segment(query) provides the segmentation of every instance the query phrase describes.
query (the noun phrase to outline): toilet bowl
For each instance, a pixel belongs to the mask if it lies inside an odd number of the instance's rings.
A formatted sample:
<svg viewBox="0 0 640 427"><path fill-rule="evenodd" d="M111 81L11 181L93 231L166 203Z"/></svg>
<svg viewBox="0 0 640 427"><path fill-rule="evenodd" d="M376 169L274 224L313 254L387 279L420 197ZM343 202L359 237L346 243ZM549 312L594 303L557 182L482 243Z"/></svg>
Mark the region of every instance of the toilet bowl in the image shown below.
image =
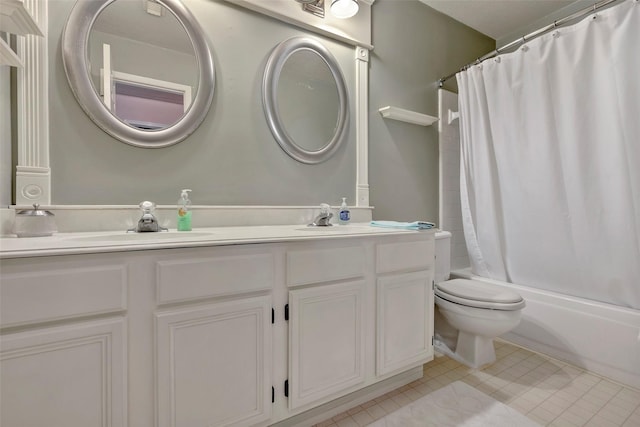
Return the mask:
<svg viewBox="0 0 640 427"><path fill-rule="evenodd" d="M450 272L449 253L451 233L446 232L436 232L436 275L435 298L436 309L435 318L435 336L434 345L437 350L470 367L477 368L494 362L496 358L493 343L494 338L511 330L519 324L521 317L521 311L525 305L523 298L515 292L497 285L466 279L447 280Z"/></svg>

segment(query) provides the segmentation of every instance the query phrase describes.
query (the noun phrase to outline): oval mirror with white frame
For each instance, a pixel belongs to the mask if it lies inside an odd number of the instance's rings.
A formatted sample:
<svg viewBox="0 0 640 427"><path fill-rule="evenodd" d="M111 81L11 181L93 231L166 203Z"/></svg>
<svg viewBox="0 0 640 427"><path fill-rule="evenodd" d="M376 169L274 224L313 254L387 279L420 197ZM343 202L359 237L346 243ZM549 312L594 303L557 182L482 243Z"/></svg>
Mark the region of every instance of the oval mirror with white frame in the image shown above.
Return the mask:
<svg viewBox="0 0 640 427"><path fill-rule="evenodd" d="M180 142L197 129L207 114L212 101L215 83L215 73L212 56L200 25L182 2L178 0L139 1L121 0L80 0L74 5L64 30L62 40L63 63L70 86L82 109L104 131L121 141L134 146L146 148L161 148Z"/></svg>
<svg viewBox="0 0 640 427"><path fill-rule="evenodd" d="M276 141L285 152L297 161L308 164L316 164L327 160L333 155L344 141L347 132L349 117L348 93L343 75L336 60L329 50L317 40L306 37L294 37L279 44L273 51L267 61L263 78L263 104L268 125Z"/></svg>

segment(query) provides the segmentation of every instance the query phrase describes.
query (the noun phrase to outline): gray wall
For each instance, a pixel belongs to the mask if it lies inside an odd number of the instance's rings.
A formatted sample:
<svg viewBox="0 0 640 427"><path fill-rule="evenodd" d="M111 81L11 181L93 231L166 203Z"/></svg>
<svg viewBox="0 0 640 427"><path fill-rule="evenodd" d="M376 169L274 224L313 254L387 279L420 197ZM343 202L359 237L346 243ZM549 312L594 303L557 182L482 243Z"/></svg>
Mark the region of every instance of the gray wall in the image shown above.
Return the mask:
<svg viewBox="0 0 640 427"><path fill-rule="evenodd" d="M370 204L375 207L373 214L374 219L406 221L419 220L438 220L438 141L437 124L426 127L381 118L378 108L390 105L434 116L438 115L437 99L438 79L455 71L464 65L495 48L495 41L415 0L378 0L374 3L372 15L372 34L374 49L372 56L370 72L369 143ZM445 87L455 90L455 79L448 81Z"/></svg>
<svg viewBox="0 0 640 427"><path fill-rule="evenodd" d="M78 106L66 80L61 59L60 41L63 27L74 1L56 1L56 8L49 8L50 62L50 149L52 173L52 203L57 204L136 204L143 200L152 200L159 204L172 204L176 202L182 188L193 188L192 199L194 204L215 205L316 205L322 202L337 204L342 196L355 201L355 127L352 119L347 142L330 160L318 165L305 165L293 160L280 149L268 129L262 107L261 88L264 65L272 49L281 41L290 37L309 34L273 19L221 1L189 0L185 2L204 29L212 47L216 71L216 90L212 106L204 123L186 140L176 145L161 149L145 149L129 146L110 137L93 124ZM339 63L346 78L351 98L351 112L354 117L355 56L353 47L314 35L328 47Z"/></svg>
<svg viewBox="0 0 640 427"><path fill-rule="evenodd" d="M330 160L319 165L304 165L293 160L280 149L267 128L260 95L262 71L271 49L282 40L308 32L222 1L184 0L203 27L212 45L217 76L214 102L204 124L184 142L168 148L152 150L128 146L110 137L93 124L79 107L69 88L62 66L60 42L63 27L74 0L58 0L55 8L50 8L50 143L52 174L52 203L57 204L136 204L146 198L160 204L175 204L181 188L192 188L194 204L227 205L313 205L323 202L338 204L343 196L352 203L355 199L355 145L354 106L355 64L353 47L316 35L336 57L346 78L351 100L352 119L347 144ZM414 0L377 0L372 7L374 48L370 65L370 159L369 166L371 197L375 218L403 220L438 218L438 155L436 126L424 127L382 119L377 110L382 106L391 105L437 116L436 80L494 48L494 41Z"/></svg>

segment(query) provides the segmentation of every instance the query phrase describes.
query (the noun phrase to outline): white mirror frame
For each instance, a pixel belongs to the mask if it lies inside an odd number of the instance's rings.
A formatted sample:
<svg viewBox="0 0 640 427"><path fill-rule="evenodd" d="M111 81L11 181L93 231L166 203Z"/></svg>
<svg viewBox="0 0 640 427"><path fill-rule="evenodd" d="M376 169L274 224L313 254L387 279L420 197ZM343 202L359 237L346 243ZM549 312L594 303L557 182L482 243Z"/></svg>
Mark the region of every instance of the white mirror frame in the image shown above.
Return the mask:
<svg viewBox="0 0 640 427"><path fill-rule="evenodd" d="M116 0L100 0L82 1L75 3L64 29L62 39L62 54L65 71L71 88L79 104L92 121L108 134L121 141L137 147L148 148L161 148L178 143L193 133L206 117L213 97L215 82L213 59L202 29L187 7L179 0L157 0L164 6L171 11L181 23L193 45L198 66L198 88L192 103L185 115L176 124L160 130L142 130L129 125L120 120L104 105L92 83L88 71L89 63L87 53L90 30L101 11Z"/></svg>
<svg viewBox="0 0 640 427"><path fill-rule="evenodd" d="M268 125L274 137L279 145L289 156L302 163L309 164L316 164L327 160L335 153L345 139L348 128L349 118L349 110L348 93L343 75L337 62L332 54L323 44L316 40L308 37L293 37L282 42L276 46L270 55L266 64L263 79L263 105ZM330 140L321 149L313 151L304 149L293 140L285 127L278 109L278 93L279 81L283 67L292 54L302 50L310 51L318 55L329 69L335 81L338 93L339 104L338 109L338 119L335 132Z"/></svg>
<svg viewBox="0 0 640 427"><path fill-rule="evenodd" d="M17 69L17 130L18 158L16 170L15 195L16 206L31 206L34 202L46 206L51 205L51 175L49 159L49 112L48 89L49 80L48 61L48 0L23 0L25 7L36 20L45 37L26 36L18 38L17 54L23 59L24 67ZM372 46L355 46L356 84L354 99L356 103L356 115L355 119L357 152L356 191L356 206L369 207L368 161L368 74L369 52ZM373 1L365 0L365 4ZM328 35L319 30L320 34Z"/></svg>

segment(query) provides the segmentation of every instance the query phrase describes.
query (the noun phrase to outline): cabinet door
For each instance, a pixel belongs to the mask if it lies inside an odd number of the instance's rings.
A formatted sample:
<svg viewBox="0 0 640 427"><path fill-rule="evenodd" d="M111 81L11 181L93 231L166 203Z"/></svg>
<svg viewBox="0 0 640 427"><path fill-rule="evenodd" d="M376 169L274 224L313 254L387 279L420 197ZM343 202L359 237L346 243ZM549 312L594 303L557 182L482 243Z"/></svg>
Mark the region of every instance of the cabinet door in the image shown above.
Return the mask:
<svg viewBox="0 0 640 427"><path fill-rule="evenodd" d="M90 322L4 335L2 339L0 362L1 396L0 424L4 427L59 427L80 426L84 427L127 426L126 401L126 360L124 343L125 319L119 318L97 322Z"/></svg>
<svg viewBox="0 0 640 427"><path fill-rule="evenodd" d="M377 348L376 371L378 376L384 375L423 363L433 358L433 349L431 339L433 335L433 305L432 272L426 271L413 273L395 275L379 278L377 282Z"/></svg>
<svg viewBox="0 0 640 427"><path fill-rule="evenodd" d="M363 383L365 378L365 281L354 281L339 284L318 286L289 292L290 315L289 320L289 409L296 409L310 403L321 403L335 398L348 392L350 387Z"/></svg>
<svg viewBox="0 0 640 427"><path fill-rule="evenodd" d="M263 296L163 312L156 315L157 349L157 406L159 426L195 427L206 426L249 426L270 419L271 412L271 296Z"/></svg>

